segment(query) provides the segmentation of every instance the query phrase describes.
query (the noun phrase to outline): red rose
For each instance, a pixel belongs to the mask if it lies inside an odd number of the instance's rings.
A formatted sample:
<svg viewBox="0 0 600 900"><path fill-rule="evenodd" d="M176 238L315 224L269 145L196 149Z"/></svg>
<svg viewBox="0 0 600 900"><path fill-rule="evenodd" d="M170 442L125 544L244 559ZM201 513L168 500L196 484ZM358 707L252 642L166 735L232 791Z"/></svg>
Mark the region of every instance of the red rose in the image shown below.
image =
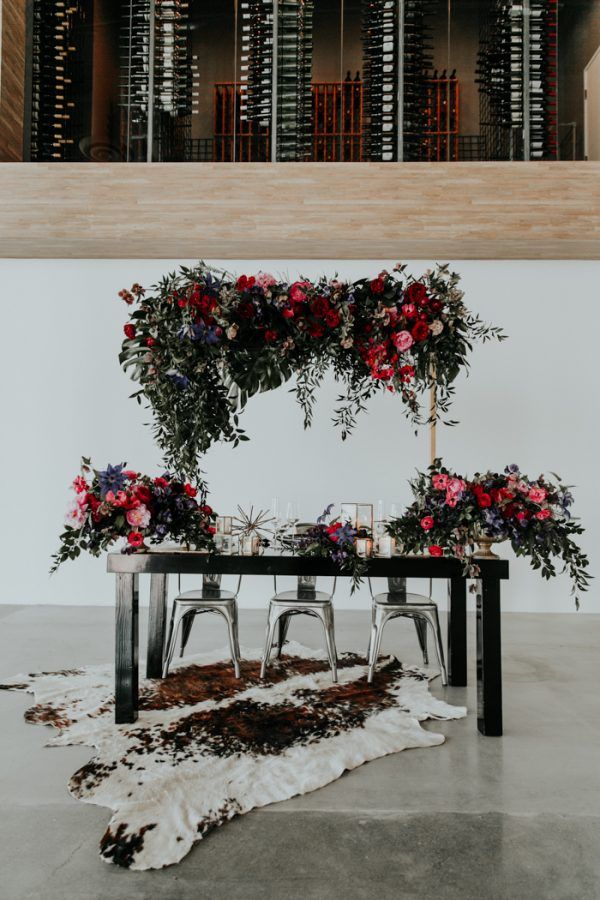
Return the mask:
<svg viewBox="0 0 600 900"><path fill-rule="evenodd" d="M139 532L133 531L129 533L127 540L131 547L138 548L143 545L144 539L143 535Z"/></svg>
<svg viewBox="0 0 600 900"><path fill-rule="evenodd" d="M287 307L282 310L282 316L286 318L293 318L295 314L293 309L288 307Z"/></svg>
<svg viewBox="0 0 600 900"><path fill-rule="evenodd" d="M428 338L429 334L429 327L426 322L421 321L417 321L413 327L411 331L412 338L416 341L423 341Z"/></svg>
<svg viewBox="0 0 600 900"><path fill-rule="evenodd" d="M207 505L202 505L204 506L200 507L200 512L205 515L209 516L213 514L213 510L211 506Z"/></svg>
<svg viewBox="0 0 600 900"><path fill-rule="evenodd" d="M145 485L137 485L134 489L135 498L145 505L149 504L152 499L152 494L150 489Z"/></svg>
<svg viewBox="0 0 600 900"><path fill-rule="evenodd" d="M238 278L236 285L237 289L242 292L249 289L253 287L256 281L254 276L247 277L243 275Z"/></svg>
<svg viewBox="0 0 600 900"><path fill-rule="evenodd" d="M124 326L124 332L127 338L131 340L134 339L136 333L136 329L134 325L129 323Z"/></svg>
<svg viewBox="0 0 600 900"><path fill-rule="evenodd" d="M160 488L165 488L167 487L169 483L165 478L161 477L156 477L153 481L154 485L155 485Z"/></svg>
<svg viewBox="0 0 600 900"><path fill-rule="evenodd" d="M400 367L399 373L403 383L409 383L413 379L415 372L415 368L411 365L404 365Z"/></svg>
<svg viewBox="0 0 600 900"><path fill-rule="evenodd" d="M149 347L153 347L156 343L156 341L154 338L150 337L148 337L146 341L146 345Z"/></svg>
<svg viewBox="0 0 600 900"><path fill-rule="evenodd" d="M324 336L325 330L323 325L319 323L310 323L307 329L309 335L314 338L320 338Z"/></svg>
<svg viewBox="0 0 600 900"><path fill-rule="evenodd" d="M437 313L437 312L441 311L443 304L438 300L432 300L429 307L432 311L433 312Z"/></svg>
<svg viewBox="0 0 600 900"><path fill-rule="evenodd" d="M206 528L206 532L211 535L213 535L215 534L217 529L216 528L215 526L209 526Z"/></svg>
<svg viewBox="0 0 600 900"><path fill-rule="evenodd" d="M423 530L427 531L434 527L434 520L432 516L425 516L420 523Z"/></svg>
<svg viewBox="0 0 600 900"><path fill-rule="evenodd" d="M179 298L177 302L178 302L178 307L183 308L188 305L187 304L188 302L186 298Z"/></svg>
<svg viewBox="0 0 600 900"><path fill-rule="evenodd" d="M190 484L185 482L184 487L184 491L188 496L194 498L197 494L197 489Z"/></svg>
<svg viewBox="0 0 600 900"><path fill-rule="evenodd" d="M275 329L265 330L264 336L265 342L270 343L276 340L278 336L278 332Z"/></svg>
<svg viewBox="0 0 600 900"><path fill-rule="evenodd" d="M412 319L416 318L417 314L417 309L415 304L411 303L406 303L402 305L402 312L404 316L408 319Z"/></svg>
<svg viewBox="0 0 600 900"><path fill-rule="evenodd" d="M329 301L324 296L318 296L312 300L310 304L310 309L313 315L319 317L324 317L331 309Z"/></svg>
<svg viewBox="0 0 600 900"><path fill-rule="evenodd" d="M332 309L326 313L325 318L326 323L328 327L332 329L338 327L340 323L341 319L339 314L336 310Z"/></svg>
<svg viewBox="0 0 600 900"><path fill-rule="evenodd" d="M385 282L380 276L370 282L370 288L372 293L376 294L380 294L384 292L385 288Z"/></svg>
<svg viewBox="0 0 600 900"><path fill-rule="evenodd" d="M445 554L443 548L438 545L430 545L428 549L430 556L435 557L441 557Z"/></svg>
<svg viewBox="0 0 600 900"><path fill-rule="evenodd" d="M492 497L486 492L482 491L477 493L477 500L479 508L486 508L491 506L492 502Z"/></svg>
<svg viewBox="0 0 600 900"><path fill-rule="evenodd" d="M414 282L405 289L404 298L405 302L412 303L422 307L427 305L428 299L426 288L421 282Z"/></svg>
<svg viewBox="0 0 600 900"><path fill-rule="evenodd" d="M519 522L527 521L530 517L530 513L528 511L522 510L516 513L516 517Z"/></svg>

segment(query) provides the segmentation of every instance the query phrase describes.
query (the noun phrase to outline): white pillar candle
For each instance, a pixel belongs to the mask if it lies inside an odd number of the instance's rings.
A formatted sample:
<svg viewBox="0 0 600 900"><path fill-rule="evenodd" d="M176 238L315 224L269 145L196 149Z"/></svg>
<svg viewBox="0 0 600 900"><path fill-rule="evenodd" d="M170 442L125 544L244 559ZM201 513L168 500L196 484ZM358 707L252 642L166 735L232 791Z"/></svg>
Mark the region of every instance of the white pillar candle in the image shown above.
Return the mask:
<svg viewBox="0 0 600 900"><path fill-rule="evenodd" d="M377 555L381 557L391 557L393 553L395 541L392 535L386 534L380 536L377 543Z"/></svg>

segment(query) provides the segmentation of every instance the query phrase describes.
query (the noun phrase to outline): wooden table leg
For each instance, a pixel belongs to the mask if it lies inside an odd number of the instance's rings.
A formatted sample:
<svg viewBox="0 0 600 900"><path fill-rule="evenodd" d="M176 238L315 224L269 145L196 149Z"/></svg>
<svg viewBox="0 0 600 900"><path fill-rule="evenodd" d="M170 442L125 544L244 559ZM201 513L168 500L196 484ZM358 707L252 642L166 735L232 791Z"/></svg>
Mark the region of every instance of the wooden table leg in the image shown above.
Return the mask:
<svg viewBox="0 0 600 900"><path fill-rule="evenodd" d="M150 588L150 601L148 631L147 658L146 677L151 678L162 678L163 657L164 651L166 623L167 601L168 575L153 573L151 577Z"/></svg>
<svg viewBox="0 0 600 900"><path fill-rule="evenodd" d="M477 726L480 733L487 736L501 736L503 732L502 713L501 631L500 598L500 579L487 577L477 581L476 621L477 628Z"/></svg>
<svg viewBox="0 0 600 900"><path fill-rule="evenodd" d="M115 720L116 724L136 722L138 716L138 624L139 578L138 574L116 574L116 630L115 653Z"/></svg>
<svg viewBox="0 0 600 900"><path fill-rule="evenodd" d="M447 633L448 655L448 681L451 686L467 686L466 603L466 580L462 577L452 577L448 583L448 628Z"/></svg>

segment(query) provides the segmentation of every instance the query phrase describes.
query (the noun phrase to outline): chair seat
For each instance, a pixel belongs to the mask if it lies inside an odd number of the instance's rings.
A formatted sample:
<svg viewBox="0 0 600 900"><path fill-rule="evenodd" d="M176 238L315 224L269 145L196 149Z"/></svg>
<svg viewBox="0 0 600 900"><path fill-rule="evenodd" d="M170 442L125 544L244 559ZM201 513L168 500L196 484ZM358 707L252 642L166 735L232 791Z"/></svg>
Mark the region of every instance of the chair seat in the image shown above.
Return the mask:
<svg viewBox="0 0 600 900"><path fill-rule="evenodd" d="M175 602L183 604L190 603L190 604L206 602L215 604L229 602L236 598L233 592L217 588L205 588L203 589L193 590L182 593L175 598Z"/></svg>
<svg viewBox="0 0 600 900"><path fill-rule="evenodd" d="M323 603L331 601L331 595L323 591L305 591L291 590L276 594L273 598L271 602L293 605L301 605L315 603Z"/></svg>
<svg viewBox="0 0 600 900"><path fill-rule="evenodd" d="M409 593L403 594L391 592L381 592L373 597L373 603L379 605L417 607L425 607L430 608L437 605L427 596L415 593Z"/></svg>

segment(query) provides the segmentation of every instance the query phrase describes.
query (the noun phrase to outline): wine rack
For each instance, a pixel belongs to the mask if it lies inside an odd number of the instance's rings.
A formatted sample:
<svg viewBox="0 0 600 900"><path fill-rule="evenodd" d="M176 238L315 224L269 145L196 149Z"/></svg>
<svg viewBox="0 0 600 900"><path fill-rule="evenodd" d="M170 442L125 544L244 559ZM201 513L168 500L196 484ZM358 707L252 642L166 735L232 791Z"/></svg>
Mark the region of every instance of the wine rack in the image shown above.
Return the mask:
<svg viewBox="0 0 600 900"><path fill-rule="evenodd" d="M88 91L91 74L90 57L87 53L85 29L88 19L89 5L82 0L46 2L36 0L32 7L31 55L30 159L34 161L75 161L80 158L78 143L82 135L86 133L85 111L79 99Z"/></svg>
<svg viewBox="0 0 600 900"><path fill-rule="evenodd" d="M235 161L252 162L268 161L270 150L270 125L257 123L250 119L243 110L243 100L246 95L247 82L231 83L222 82L214 84L212 161L229 162Z"/></svg>
<svg viewBox="0 0 600 900"><path fill-rule="evenodd" d="M427 120L426 129L424 133L424 158L428 161L454 161L459 159L460 103L460 94L459 83L455 70L448 76L444 70L440 75L435 70L433 76L426 79L426 99Z"/></svg>
<svg viewBox="0 0 600 900"><path fill-rule="evenodd" d="M487 158L493 160L516 159L556 159L558 154L557 139L557 0L495 0L482 31L477 73L479 86L481 131Z"/></svg>
<svg viewBox="0 0 600 900"><path fill-rule="evenodd" d="M242 22L242 48L240 68L241 94L241 120L254 123L260 127L270 126L272 117L273 38L273 0L249 0L241 4Z"/></svg>
<svg viewBox="0 0 600 900"><path fill-rule="evenodd" d="M127 160L141 160L150 157L154 148L159 160L183 159L191 128L189 119L197 105L198 85L198 66L190 51L188 3L181 0L132 0L125 6L121 38L121 104L123 112L122 135Z"/></svg>
<svg viewBox="0 0 600 900"><path fill-rule="evenodd" d="M358 71L353 79L349 71L344 82L317 82L312 84L313 110L312 120L313 124L311 161L363 161L363 84Z"/></svg>
<svg viewBox="0 0 600 900"><path fill-rule="evenodd" d="M313 25L314 0L278 0L278 15L276 39L277 52L276 79L277 138L276 147L276 161L304 161L310 158L312 142L311 130L312 106L311 81L312 77Z"/></svg>
<svg viewBox="0 0 600 900"><path fill-rule="evenodd" d="M427 124L431 117L431 99L428 87L428 74L433 66L433 18L439 6L437 0L363 0L362 15L362 30L364 69L364 97L365 115L368 125L368 158L374 160L386 161L399 160L418 161L428 158Z"/></svg>

